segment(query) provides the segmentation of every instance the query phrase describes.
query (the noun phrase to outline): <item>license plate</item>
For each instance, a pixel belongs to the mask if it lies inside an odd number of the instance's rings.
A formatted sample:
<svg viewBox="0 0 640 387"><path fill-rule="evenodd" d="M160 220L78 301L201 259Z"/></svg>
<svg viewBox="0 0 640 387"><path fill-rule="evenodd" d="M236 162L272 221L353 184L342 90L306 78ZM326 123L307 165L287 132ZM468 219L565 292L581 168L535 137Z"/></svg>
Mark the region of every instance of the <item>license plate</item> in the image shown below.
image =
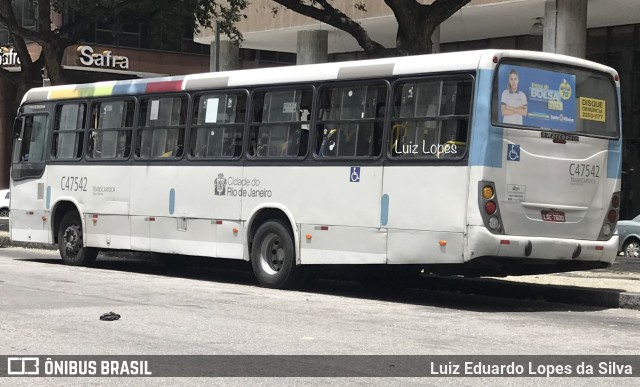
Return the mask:
<svg viewBox="0 0 640 387"><path fill-rule="evenodd" d="M550 222L565 222L565 216L564 212L556 211L541 211L543 221Z"/></svg>

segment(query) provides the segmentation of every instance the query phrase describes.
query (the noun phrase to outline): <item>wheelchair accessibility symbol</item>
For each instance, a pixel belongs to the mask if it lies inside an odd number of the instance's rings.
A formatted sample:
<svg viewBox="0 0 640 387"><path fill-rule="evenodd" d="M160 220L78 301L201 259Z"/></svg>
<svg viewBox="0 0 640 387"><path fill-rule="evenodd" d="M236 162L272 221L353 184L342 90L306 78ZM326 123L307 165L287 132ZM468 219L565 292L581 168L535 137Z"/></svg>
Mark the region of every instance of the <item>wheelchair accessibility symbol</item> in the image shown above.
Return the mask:
<svg viewBox="0 0 640 387"><path fill-rule="evenodd" d="M360 180L360 167L351 167L350 170L350 182L359 182Z"/></svg>
<svg viewBox="0 0 640 387"><path fill-rule="evenodd" d="M520 145L512 144L508 144L507 155L507 160L510 161L520 161Z"/></svg>

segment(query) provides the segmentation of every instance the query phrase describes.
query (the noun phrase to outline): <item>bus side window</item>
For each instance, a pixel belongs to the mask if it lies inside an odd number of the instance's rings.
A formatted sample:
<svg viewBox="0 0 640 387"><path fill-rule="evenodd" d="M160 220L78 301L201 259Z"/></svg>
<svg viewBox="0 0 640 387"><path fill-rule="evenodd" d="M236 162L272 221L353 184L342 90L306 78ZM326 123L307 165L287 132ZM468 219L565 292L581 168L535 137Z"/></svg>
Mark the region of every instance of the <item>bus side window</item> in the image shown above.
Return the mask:
<svg viewBox="0 0 640 387"><path fill-rule="evenodd" d="M133 125L133 115L135 110L135 106L133 100L112 100L108 101L100 101L92 104L91 117L89 127L90 128L88 136L89 140L87 157L95 159L105 159L124 160L130 156Z"/></svg>
<svg viewBox="0 0 640 387"><path fill-rule="evenodd" d="M176 159L182 157L184 146L184 140L188 100L186 96L178 96L174 97L154 97L141 101L140 105L139 124L138 130L140 142L137 145L136 153L138 157L145 158L171 158Z"/></svg>
<svg viewBox="0 0 640 387"><path fill-rule="evenodd" d="M243 132L247 101L246 93L238 92L233 92L226 94L203 94L195 97L193 120L191 128L191 143L189 151L190 158L236 158L241 156L242 148Z"/></svg>
<svg viewBox="0 0 640 387"><path fill-rule="evenodd" d="M44 162L46 136L48 120L48 116L44 115L28 115L24 117L24 125L22 135L21 149L19 153L17 162Z"/></svg>
<svg viewBox="0 0 640 387"><path fill-rule="evenodd" d="M384 117L386 109L386 86L378 84L362 84L356 85L332 87L322 89L320 95L320 111L317 130L318 136L316 154L321 157L374 157L380 154L382 141Z"/></svg>
<svg viewBox="0 0 640 387"><path fill-rule="evenodd" d="M305 88L270 90L254 94L254 109L253 116L255 121L251 124L249 155L255 157L274 157L278 158L287 157L302 157L306 155L308 147L310 114L313 97L313 89Z"/></svg>
<svg viewBox="0 0 640 387"><path fill-rule="evenodd" d="M434 77L416 81L399 82L394 93L394 116L391 120L391 135L389 147L391 156L399 158L425 158L462 157L466 151L467 131L472 84L469 79L440 79ZM418 148L417 152L412 150Z"/></svg>
<svg viewBox="0 0 640 387"><path fill-rule="evenodd" d="M83 103L68 103L57 106L55 114L55 123L53 133L53 137L51 155L52 159L79 159L82 155L82 149L84 133L84 129L86 105Z"/></svg>

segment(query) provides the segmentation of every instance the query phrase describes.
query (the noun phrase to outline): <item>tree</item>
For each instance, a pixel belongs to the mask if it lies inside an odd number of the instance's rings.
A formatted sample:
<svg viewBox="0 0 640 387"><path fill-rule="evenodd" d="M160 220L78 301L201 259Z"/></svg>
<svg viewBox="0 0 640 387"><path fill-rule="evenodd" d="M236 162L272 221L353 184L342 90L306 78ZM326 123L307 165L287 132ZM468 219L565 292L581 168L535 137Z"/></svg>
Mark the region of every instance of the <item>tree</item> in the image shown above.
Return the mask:
<svg viewBox="0 0 640 387"><path fill-rule="evenodd" d="M41 75L40 70L45 67L52 85L65 83L61 62L66 48L80 42L84 33L95 23L104 23L113 25L113 30L117 30L127 24L145 22L152 32L162 31L165 35L175 36L181 39L186 23L191 23L192 29L196 26L212 27L212 20L220 20L220 29L234 41L242 38L234 24L242 17L241 12L248 4L248 0L233 0L221 2L214 0L43 0L33 1L37 23L37 30L24 28L16 18L12 5L16 1L8 0L0 0L0 24L8 29L21 63L21 70L19 78L0 68L0 76L17 87L17 98L21 97ZM42 49L38 59L32 60L27 49L27 42L36 42ZM67 22L60 26L55 25L52 20L52 11L65 15Z"/></svg>
<svg viewBox="0 0 640 387"><path fill-rule="evenodd" d="M432 51L431 35L438 26L456 12L472 0L436 0L429 4L422 4L414 0L384 0L387 6L391 8L398 23L398 28L396 38L396 47L397 55L410 55L428 53ZM383 57L386 51L382 45L372 40L366 31L361 25L331 4L329 0L272 0L276 3L293 11L330 25L346 32L355 38L358 43L369 57ZM354 3L357 9L365 11L366 7L364 1Z"/></svg>
<svg viewBox="0 0 640 387"><path fill-rule="evenodd" d="M248 4L248 0L56 0L0 0L0 26L8 30L20 63L20 71L14 74L0 67L0 78L9 83L14 92L11 106L6 107L10 113L15 112L22 97L30 88L42 82L42 69L45 69L52 85L56 85L65 83L62 61L66 48L81 42L82 37L96 22L111 25L113 31L118 31L128 24L144 25L148 36L152 39L157 36L174 37L179 44L186 29L196 30L200 27L212 27L213 20L218 20L220 30L232 40L241 40L241 35L234 25L243 17L242 12ZM6 184L12 132L10 131L12 116L5 122L0 122L0 185ZM36 22L36 28L25 28L17 17L14 8L27 6L32 7ZM41 48L40 55L32 60L28 48L28 43L36 42ZM65 22L58 26L51 17L56 14L64 16Z"/></svg>

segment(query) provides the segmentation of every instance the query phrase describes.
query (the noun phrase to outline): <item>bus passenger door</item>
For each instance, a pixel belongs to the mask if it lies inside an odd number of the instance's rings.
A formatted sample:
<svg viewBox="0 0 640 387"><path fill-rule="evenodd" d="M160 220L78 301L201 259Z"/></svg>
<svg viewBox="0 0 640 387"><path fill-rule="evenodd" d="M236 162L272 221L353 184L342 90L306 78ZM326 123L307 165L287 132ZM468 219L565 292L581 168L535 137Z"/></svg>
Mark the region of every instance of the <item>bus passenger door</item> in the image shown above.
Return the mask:
<svg viewBox="0 0 640 387"><path fill-rule="evenodd" d="M17 241L52 243L52 236L47 222L48 214L45 189L47 181L45 158L49 135L49 117L43 104L33 108L24 106L25 113L20 120L16 120L16 133L17 137L14 144L11 175L11 196L10 223L11 239Z"/></svg>

